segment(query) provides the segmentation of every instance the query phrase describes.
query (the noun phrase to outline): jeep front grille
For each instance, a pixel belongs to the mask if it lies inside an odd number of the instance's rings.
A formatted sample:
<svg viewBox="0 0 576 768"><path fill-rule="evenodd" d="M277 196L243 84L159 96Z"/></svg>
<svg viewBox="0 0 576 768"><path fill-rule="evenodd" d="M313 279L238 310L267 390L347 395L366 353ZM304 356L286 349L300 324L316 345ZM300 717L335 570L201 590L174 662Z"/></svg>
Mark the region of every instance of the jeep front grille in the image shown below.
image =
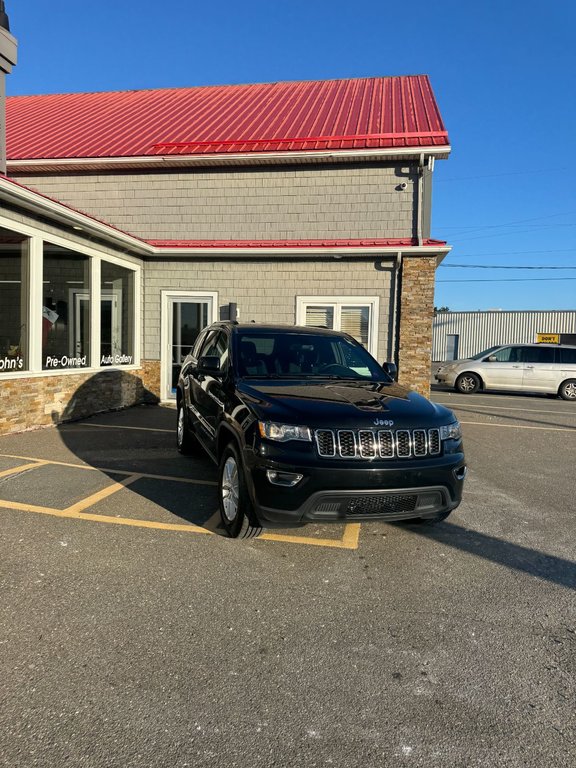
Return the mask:
<svg viewBox="0 0 576 768"><path fill-rule="evenodd" d="M367 459L382 458L387 459L433 456L441 454L440 433L438 429L425 430L423 429L407 430L344 430L320 429L315 431L315 440L319 456L326 458L346 458Z"/></svg>

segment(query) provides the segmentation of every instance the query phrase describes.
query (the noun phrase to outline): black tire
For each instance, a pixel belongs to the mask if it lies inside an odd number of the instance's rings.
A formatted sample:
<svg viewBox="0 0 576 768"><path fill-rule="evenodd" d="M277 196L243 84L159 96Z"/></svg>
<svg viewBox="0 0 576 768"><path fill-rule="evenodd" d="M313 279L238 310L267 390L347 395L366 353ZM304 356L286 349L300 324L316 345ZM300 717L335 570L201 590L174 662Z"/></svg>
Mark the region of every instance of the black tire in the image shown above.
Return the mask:
<svg viewBox="0 0 576 768"><path fill-rule="evenodd" d="M571 401L576 401L576 379L568 379L561 384L558 391L559 396L564 400Z"/></svg>
<svg viewBox="0 0 576 768"><path fill-rule="evenodd" d="M472 394L478 391L481 386L481 380L475 373L467 372L459 375L455 383L455 390L460 393L465 394Z"/></svg>
<svg viewBox="0 0 576 768"><path fill-rule="evenodd" d="M228 536L232 538L250 538L257 537L262 532L262 528L257 519L247 489L242 462L235 443L230 443L225 448L220 459L218 479L219 510L222 524Z"/></svg>
<svg viewBox="0 0 576 768"><path fill-rule="evenodd" d="M197 445L196 440L188 425L182 401L179 401L177 408L177 416L176 439L177 448L180 453L184 455L188 455L192 454L196 451Z"/></svg>

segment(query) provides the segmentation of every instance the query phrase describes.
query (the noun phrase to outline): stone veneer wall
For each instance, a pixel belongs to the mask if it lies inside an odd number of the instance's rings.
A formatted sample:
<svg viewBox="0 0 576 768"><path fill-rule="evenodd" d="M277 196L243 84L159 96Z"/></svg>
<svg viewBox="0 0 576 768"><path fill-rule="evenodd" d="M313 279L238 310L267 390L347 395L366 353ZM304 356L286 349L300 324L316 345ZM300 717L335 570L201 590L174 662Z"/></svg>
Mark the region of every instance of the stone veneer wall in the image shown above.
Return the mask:
<svg viewBox="0 0 576 768"><path fill-rule="evenodd" d="M157 390L159 377L155 370L160 365L152 361L151 365L143 364L142 369L127 371L114 369L74 374L39 376L24 378L0 380L0 435L57 424L103 412L127 407L141 403L157 403L158 398L153 391L147 388L147 381Z"/></svg>
<svg viewBox="0 0 576 768"><path fill-rule="evenodd" d="M413 389L426 396L430 395L430 381L432 342L432 330L435 272L437 264L435 257L405 257L402 264L399 339L399 382L404 385Z"/></svg>

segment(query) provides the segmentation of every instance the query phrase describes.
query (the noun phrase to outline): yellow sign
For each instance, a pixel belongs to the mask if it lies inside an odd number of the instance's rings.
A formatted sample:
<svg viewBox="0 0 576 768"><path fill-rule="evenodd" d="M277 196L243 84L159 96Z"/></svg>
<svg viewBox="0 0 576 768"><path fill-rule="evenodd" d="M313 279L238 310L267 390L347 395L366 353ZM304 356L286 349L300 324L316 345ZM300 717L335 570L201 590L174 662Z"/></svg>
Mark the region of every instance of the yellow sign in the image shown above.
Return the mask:
<svg viewBox="0 0 576 768"><path fill-rule="evenodd" d="M545 343L560 344L560 334L555 334L537 333L537 343Z"/></svg>

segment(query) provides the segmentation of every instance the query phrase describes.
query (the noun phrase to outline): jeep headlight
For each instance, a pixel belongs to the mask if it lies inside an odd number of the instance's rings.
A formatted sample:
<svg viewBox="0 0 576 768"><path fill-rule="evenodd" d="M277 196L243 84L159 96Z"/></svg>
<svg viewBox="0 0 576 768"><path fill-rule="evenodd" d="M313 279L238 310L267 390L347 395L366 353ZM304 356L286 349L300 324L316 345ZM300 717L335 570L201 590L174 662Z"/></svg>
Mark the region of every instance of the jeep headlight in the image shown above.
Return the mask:
<svg viewBox="0 0 576 768"><path fill-rule="evenodd" d="M297 426L271 422L258 422L259 433L261 437L280 442L285 442L293 440L311 442L312 436L310 428L305 426Z"/></svg>
<svg viewBox="0 0 576 768"><path fill-rule="evenodd" d="M442 440L458 440L462 438L462 433L460 424L457 420L453 422L440 428L440 436Z"/></svg>

